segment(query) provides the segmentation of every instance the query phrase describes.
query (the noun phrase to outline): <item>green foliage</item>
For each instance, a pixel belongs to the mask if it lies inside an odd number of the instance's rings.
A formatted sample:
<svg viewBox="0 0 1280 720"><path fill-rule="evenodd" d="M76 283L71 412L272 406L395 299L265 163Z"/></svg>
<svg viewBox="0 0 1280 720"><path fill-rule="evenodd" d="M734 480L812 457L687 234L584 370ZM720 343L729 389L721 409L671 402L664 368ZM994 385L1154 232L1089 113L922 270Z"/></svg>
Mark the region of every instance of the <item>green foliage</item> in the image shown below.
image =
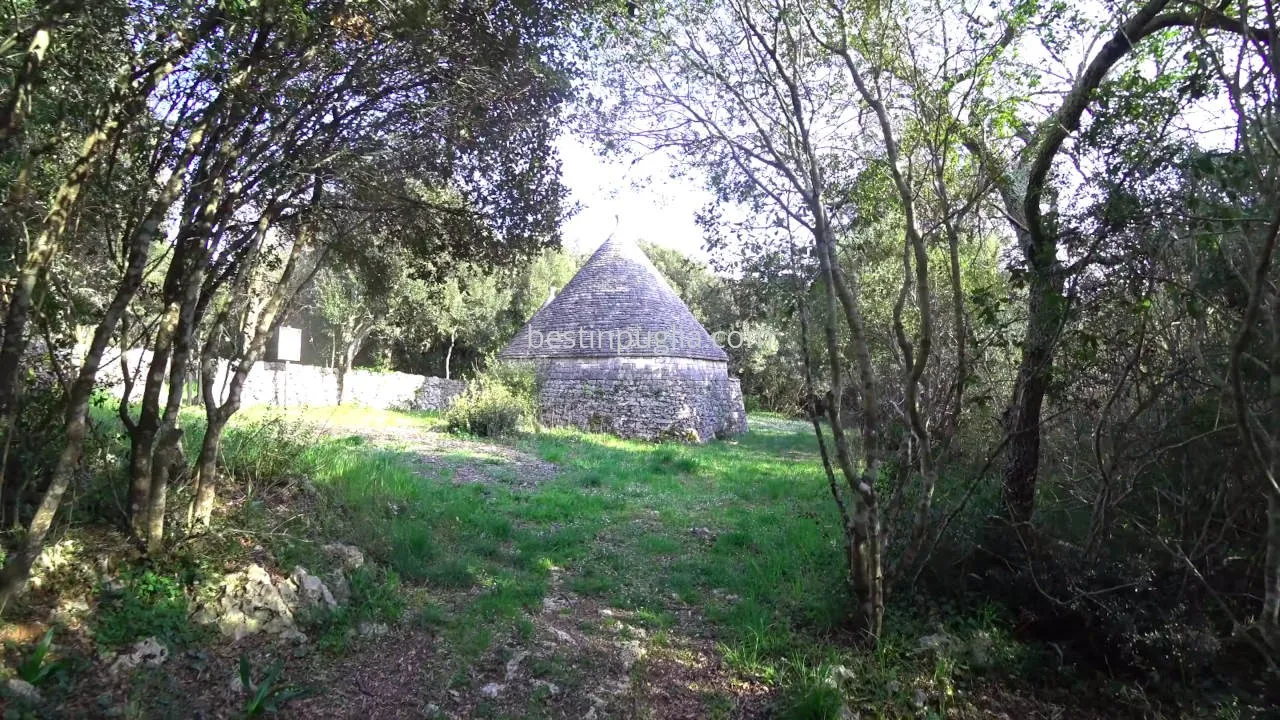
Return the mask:
<svg viewBox="0 0 1280 720"><path fill-rule="evenodd" d="M3 454L5 495L16 494L15 490L25 490L32 494L17 498L13 506L19 513L18 517L4 517L3 513L8 510L5 504L0 504L0 518L10 524L25 522L28 506L38 505L39 497L33 493L47 482L49 475L56 462L62 445L63 431L62 417L64 410L65 394L46 366L37 371L32 368L25 379L29 384L24 395L22 411L13 417L11 431L0 427L0 441L5 449ZM32 358L44 365L46 360Z"/></svg>
<svg viewBox="0 0 1280 720"><path fill-rule="evenodd" d="M297 417L278 410L271 410L248 421L231 426L223 439L221 458L226 472L248 492L261 491L308 473L307 453L319 440L321 433L317 427Z"/></svg>
<svg viewBox="0 0 1280 720"><path fill-rule="evenodd" d="M38 685L53 675L65 666L65 660L55 660L49 661L49 654L52 648L55 628L50 627L44 634L31 651L17 666L17 677L33 685Z"/></svg>
<svg viewBox="0 0 1280 720"><path fill-rule="evenodd" d="M366 565L350 573L348 579L351 595L347 603L333 610L322 610L305 620L310 626L321 631L320 646L330 650L341 650L350 635L359 631L362 622L395 622L403 616L406 608L404 593L399 576L393 571Z"/></svg>
<svg viewBox="0 0 1280 720"><path fill-rule="evenodd" d="M448 430L484 437L495 437L513 434L530 426L536 416L536 381L531 368L505 367L475 379L444 415Z"/></svg>
<svg viewBox="0 0 1280 720"><path fill-rule="evenodd" d="M119 647L153 635L171 646L183 646L191 644L207 636L207 630L190 622L189 600L182 583L170 576L160 574L150 569L135 569L122 574L118 586L103 586L93 630L94 640L102 647Z"/></svg>
<svg viewBox="0 0 1280 720"><path fill-rule="evenodd" d="M247 656L242 654L239 661L239 676L245 696L242 717L248 718L277 713L289 702L307 697L315 693L310 690L279 682L284 664L279 659L272 663L255 683L253 679L252 665Z"/></svg>

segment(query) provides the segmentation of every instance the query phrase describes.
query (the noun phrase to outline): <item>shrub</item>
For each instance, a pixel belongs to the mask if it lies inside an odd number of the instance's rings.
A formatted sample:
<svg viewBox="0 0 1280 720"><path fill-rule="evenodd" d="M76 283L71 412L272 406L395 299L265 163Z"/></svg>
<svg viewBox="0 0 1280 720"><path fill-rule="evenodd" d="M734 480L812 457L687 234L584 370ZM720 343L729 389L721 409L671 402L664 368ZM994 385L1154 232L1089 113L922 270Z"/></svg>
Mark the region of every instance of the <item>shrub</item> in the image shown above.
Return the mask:
<svg viewBox="0 0 1280 720"><path fill-rule="evenodd" d="M490 372L475 379L444 415L450 431L490 437L512 434L531 424L535 415L536 379L530 366L498 364Z"/></svg>
<svg viewBox="0 0 1280 720"><path fill-rule="evenodd" d="M309 474L310 469L306 461L306 452L319 441L320 431L311 424L278 411L274 411L262 418L228 428L221 446L222 461L228 474L250 491L255 487L266 489L297 476Z"/></svg>

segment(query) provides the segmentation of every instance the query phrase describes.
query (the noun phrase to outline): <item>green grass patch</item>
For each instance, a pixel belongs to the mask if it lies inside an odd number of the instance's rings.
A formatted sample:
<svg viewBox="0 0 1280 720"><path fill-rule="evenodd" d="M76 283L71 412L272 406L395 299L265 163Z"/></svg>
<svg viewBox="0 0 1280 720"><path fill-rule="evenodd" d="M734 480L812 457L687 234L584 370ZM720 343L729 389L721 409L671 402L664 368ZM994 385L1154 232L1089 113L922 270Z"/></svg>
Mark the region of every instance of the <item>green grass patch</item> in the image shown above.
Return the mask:
<svg viewBox="0 0 1280 720"><path fill-rule="evenodd" d="M153 635L171 647L185 647L208 637L209 629L189 622L190 607L186 591L186 584L177 578L148 569L135 569L122 574L120 585L102 588L93 630L94 641L104 648L120 647Z"/></svg>

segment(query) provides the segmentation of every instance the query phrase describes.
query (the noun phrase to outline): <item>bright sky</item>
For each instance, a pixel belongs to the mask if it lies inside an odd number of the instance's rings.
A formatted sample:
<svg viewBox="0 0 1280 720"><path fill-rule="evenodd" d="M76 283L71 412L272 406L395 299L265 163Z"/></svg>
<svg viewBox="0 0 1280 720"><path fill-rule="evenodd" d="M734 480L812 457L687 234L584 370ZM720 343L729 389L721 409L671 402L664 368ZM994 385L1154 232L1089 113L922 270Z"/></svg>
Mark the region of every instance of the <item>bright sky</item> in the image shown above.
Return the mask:
<svg viewBox="0 0 1280 720"><path fill-rule="evenodd" d="M705 261L707 256L702 247L702 233L695 221L696 213L714 198L695 177L671 177L672 158L663 155L601 157L589 141L567 131L557 142L563 166L563 180L571 193L570 201L580 206L579 211L566 222L563 228L565 248L578 253L591 253L612 234L635 241L646 240L672 248Z"/></svg>

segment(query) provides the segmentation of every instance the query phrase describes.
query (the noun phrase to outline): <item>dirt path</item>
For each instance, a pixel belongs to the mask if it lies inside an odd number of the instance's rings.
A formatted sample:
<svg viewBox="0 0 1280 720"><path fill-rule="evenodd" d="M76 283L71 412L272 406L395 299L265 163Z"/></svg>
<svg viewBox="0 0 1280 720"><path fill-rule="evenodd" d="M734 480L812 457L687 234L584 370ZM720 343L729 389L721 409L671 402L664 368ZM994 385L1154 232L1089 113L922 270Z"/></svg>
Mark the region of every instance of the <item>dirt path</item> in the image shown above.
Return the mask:
<svg viewBox="0 0 1280 720"><path fill-rule="evenodd" d="M324 694L289 707L289 718L542 718L698 720L710 718L765 718L770 694L763 685L738 679L725 665L714 640L698 631L701 624L692 610L684 609L674 627L657 635L646 631L629 612L609 607L565 589L565 572L555 567L541 610L530 618L534 631L493 645L479 661L457 668L450 660L443 641L427 632L395 627L386 638L367 642L317 674L313 684L326 688Z"/></svg>
<svg viewBox="0 0 1280 720"><path fill-rule="evenodd" d="M554 566L540 610L529 615L526 631L496 638L479 659L461 666L443 638L429 630L401 625L382 638L362 640L350 647L346 655L318 671L314 682L326 692L289 708L288 716L314 718L462 718L535 717L601 720L608 718L649 718L657 720L691 720L711 717L764 718L769 698L766 687L742 680L725 665L718 646L695 610L672 599L673 626L654 634L630 613L569 590L570 572ZM411 461L431 477L439 477L439 467L451 468L454 483L499 483L531 492L558 473L557 466L505 445L457 438L418 427L402 426L376 429L347 425L330 425L332 434L357 435L374 444L412 454Z"/></svg>
<svg viewBox="0 0 1280 720"><path fill-rule="evenodd" d="M375 427L340 422L331 419L322 426L329 434L337 436L359 436L370 442L390 449L399 450L411 455L410 461L424 473L435 477L443 467L452 470L454 484L477 483L499 483L517 488L530 489L556 476L559 470L556 465L509 446L477 440L465 439L413 425L394 425Z"/></svg>

